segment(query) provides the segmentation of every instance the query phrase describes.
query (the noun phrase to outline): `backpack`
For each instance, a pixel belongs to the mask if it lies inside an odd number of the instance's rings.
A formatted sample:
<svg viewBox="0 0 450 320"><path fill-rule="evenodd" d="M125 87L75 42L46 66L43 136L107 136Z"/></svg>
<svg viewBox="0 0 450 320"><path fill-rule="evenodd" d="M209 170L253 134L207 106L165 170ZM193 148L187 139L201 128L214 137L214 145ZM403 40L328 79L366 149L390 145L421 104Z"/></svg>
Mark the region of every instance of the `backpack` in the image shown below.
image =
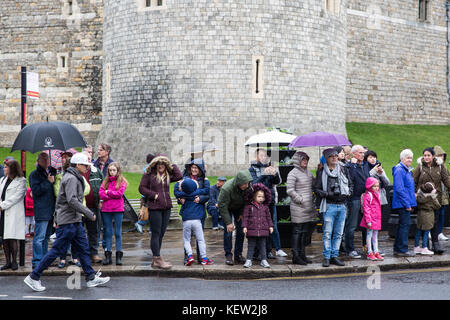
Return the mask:
<svg viewBox="0 0 450 320"><path fill-rule="evenodd" d="M368 203L372 204L373 198L372 194L369 192L364 192L361 196L361 200L360 198L361 204L361 208L360 210L362 214L364 214L363 207L364 199L364 195L368 193L370 196L370 202Z"/></svg>

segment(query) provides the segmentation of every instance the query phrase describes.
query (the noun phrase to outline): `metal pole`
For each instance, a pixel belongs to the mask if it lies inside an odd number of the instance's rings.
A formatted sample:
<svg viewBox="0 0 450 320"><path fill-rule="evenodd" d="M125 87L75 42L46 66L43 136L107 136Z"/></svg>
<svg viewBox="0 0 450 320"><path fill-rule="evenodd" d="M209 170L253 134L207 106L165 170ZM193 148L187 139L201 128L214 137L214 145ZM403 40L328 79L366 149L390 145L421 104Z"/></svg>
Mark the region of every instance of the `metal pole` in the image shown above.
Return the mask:
<svg viewBox="0 0 450 320"><path fill-rule="evenodd" d="M27 88L26 84L27 82L26 67L21 66L21 130L26 126L26 113L27 111L26 106L27 98L26 94L27 92ZM25 263L25 240L19 240L19 265L24 267ZM26 151L21 150L21 167L26 179Z"/></svg>

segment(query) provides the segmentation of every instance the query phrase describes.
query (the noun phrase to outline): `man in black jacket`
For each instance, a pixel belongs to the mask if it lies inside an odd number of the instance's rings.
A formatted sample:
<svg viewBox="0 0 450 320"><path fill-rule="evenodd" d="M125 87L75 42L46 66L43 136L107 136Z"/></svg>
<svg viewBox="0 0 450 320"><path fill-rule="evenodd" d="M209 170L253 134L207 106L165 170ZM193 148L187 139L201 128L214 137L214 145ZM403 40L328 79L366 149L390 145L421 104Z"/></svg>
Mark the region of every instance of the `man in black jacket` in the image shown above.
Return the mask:
<svg viewBox="0 0 450 320"><path fill-rule="evenodd" d="M320 208L320 212L323 213L323 254L324 258L322 266L328 267L331 263L340 266L344 266L344 263L338 259L339 253L339 249L342 238L345 222L347 209L346 204L353 191L353 185L346 168L338 160L338 155L335 149L331 148L323 151L323 154L327 162L323 166L317 173L314 189L315 194L321 199Z"/></svg>

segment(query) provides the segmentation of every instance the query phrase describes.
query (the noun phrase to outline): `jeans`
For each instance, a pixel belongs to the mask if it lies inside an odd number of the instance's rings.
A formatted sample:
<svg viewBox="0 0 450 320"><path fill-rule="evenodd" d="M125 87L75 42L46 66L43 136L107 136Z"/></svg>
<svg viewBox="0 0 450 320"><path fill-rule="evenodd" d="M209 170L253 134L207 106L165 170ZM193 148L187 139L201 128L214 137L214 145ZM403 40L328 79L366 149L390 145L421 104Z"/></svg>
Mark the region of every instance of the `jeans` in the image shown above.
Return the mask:
<svg viewBox="0 0 450 320"><path fill-rule="evenodd" d="M183 238L185 251L188 256L193 254L191 244L191 238L193 232L197 242L197 248L199 248L200 253L199 257L203 258L206 257L206 243L204 238L202 222L201 220L188 220L183 222Z"/></svg>
<svg viewBox="0 0 450 320"><path fill-rule="evenodd" d="M105 247L105 251L112 251L112 246L113 224L114 219L114 232L116 247L116 251L122 251L122 228L123 212L102 212L103 220L103 229L104 227L103 236L106 245Z"/></svg>
<svg viewBox="0 0 450 320"><path fill-rule="evenodd" d="M98 212L99 212L97 208L89 208L94 215L96 215L96 221L92 221L88 219L84 218L83 221L86 227L87 231L89 245L90 251L91 256L98 255L98 232L99 218L98 220L99 215Z"/></svg>
<svg viewBox="0 0 450 320"><path fill-rule="evenodd" d="M439 211L438 228L438 234L442 233L443 232L443 228L445 224L445 213L448 207L448 205L444 205L437 211Z"/></svg>
<svg viewBox="0 0 450 320"><path fill-rule="evenodd" d="M243 249L244 239L245 235L242 228L242 218L239 222L235 218L234 221L236 231L236 235L234 251L235 257L242 255ZM224 246L225 256L231 256L232 254L232 233L228 233L226 228L225 226L224 233Z"/></svg>
<svg viewBox="0 0 450 320"><path fill-rule="evenodd" d="M354 247L354 234L357 227L360 214L361 206L360 199L355 199L350 202L349 214L345 224L345 249L348 254L355 250Z"/></svg>
<svg viewBox="0 0 450 320"><path fill-rule="evenodd" d="M266 247L266 240L269 240L265 237L249 237L247 238L248 242L247 259L248 260L252 260L254 255L255 249L256 248L257 248L261 255L261 260L267 260L267 256L265 251Z"/></svg>
<svg viewBox="0 0 450 320"><path fill-rule="evenodd" d="M418 247L420 242L420 238L422 237L422 243L421 247L423 248L427 248L428 246L428 239L430 234L430 230L423 230L417 229L416 233L415 242L415 247Z"/></svg>
<svg viewBox="0 0 450 320"><path fill-rule="evenodd" d="M405 210L406 209L399 209L399 221L394 242L394 252L402 253L406 253L408 250L408 237L410 225L410 212Z"/></svg>
<svg viewBox="0 0 450 320"><path fill-rule="evenodd" d="M48 250L48 243L51 235L53 223L52 219L49 221L35 221L35 235L33 239L33 251L32 266L36 266L41 260Z"/></svg>
<svg viewBox="0 0 450 320"><path fill-rule="evenodd" d="M342 238L346 217L346 206L343 204L327 204L327 209L323 216L323 255L326 260L331 258L338 257L339 253L339 249Z"/></svg>
<svg viewBox="0 0 450 320"><path fill-rule="evenodd" d="M219 223L222 226L224 226L222 219L219 219L220 216L219 213L218 209L215 207L211 207L207 209L208 213L212 218L212 226L213 228L218 227Z"/></svg>
<svg viewBox="0 0 450 320"><path fill-rule="evenodd" d="M56 235L57 237L51 249L42 259L32 272L30 277L35 280L39 280L44 270L49 267L56 258L64 254L65 254L68 244L71 244L78 254L87 281L94 279L95 275L95 272L92 267L89 252L89 246L84 229L80 223L75 223L71 224L61 225L56 229Z"/></svg>
<svg viewBox="0 0 450 320"><path fill-rule="evenodd" d="M278 231L277 222L277 214L276 205L273 205L269 207L272 211L273 215L273 223L274 227L272 228L274 229L272 234L270 234L270 241L269 238L267 242L271 243L269 242L271 241L274 246L275 246L275 250L277 251L281 249L281 245L280 236ZM269 249L268 251L271 251L271 247Z"/></svg>

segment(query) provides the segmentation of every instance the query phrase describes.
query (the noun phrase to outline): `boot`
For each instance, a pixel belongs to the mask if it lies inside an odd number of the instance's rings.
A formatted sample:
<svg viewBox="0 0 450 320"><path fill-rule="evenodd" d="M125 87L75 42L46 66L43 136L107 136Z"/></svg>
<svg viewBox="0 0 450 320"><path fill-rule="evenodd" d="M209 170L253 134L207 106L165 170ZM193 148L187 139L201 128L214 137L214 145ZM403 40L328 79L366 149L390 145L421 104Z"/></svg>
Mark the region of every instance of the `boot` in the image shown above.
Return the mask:
<svg viewBox="0 0 450 320"><path fill-rule="evenodd" d="M294 264L303 265L307 265L306 261L304 261L300 255L300 250L301 234L298 233L294 231L292 235L292 251L293 255L292 262Z"/></svg>
<svg viewBox="0 0 450 320"><path fill-rule="evenodd" d="M433 247L432 251L434 251L434 253L440 255L444 253L445 252L440 246L439 242L437 241L438 242L433 242Z"/></svg>
<svg viewBox="0 0 450 320"><path fill-rule="evenodd" d="M123 253L124 252L118 251L116 253L116 265L122 265L122 261Z"/></svg>
<svg viewBox="0 0 450 320"><path fill-rule="evenodd" d="M112 254L112 252L110 251L105 251L105 259L103 261L103 265L108 265L112 264L112 258L111 260Z"/></svg>
<svg viewBox="0 0 450 320"><path fill-rule="evenodd" d="M302 233L300 243L300 247L299 252L300 258L308 264L310 264L313 262L307 258L306 253L306 241L307 233Z"/></svg>
<svg viewBox="0 0 450 320"><path fill-rule="evenodd" d="M172 267L172 265L171 264L164 261L161 256L153 256L152 261L152 267L157 268L164 269L168 269Z"/></svg>

